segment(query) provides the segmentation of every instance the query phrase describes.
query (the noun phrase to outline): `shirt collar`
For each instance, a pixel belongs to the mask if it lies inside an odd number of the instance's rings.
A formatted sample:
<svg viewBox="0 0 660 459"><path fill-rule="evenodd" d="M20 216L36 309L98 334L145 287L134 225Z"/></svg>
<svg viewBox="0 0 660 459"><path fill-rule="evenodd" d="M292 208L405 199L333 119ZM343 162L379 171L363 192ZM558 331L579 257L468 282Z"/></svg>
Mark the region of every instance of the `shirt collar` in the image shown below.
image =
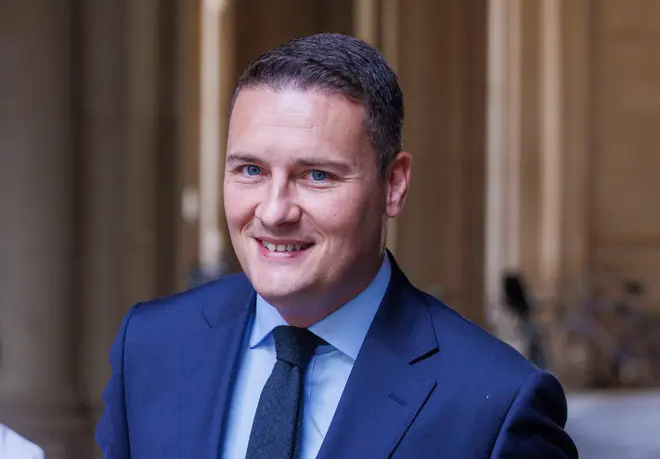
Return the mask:
<svg viewBox="0 0 660 459"><path fill-rule="evenodd" d="M391 277L391 264L387 254L385 254L380 269L369 285L359 294L349 302L309 328L309 330L355 361L373 319L384 296ZM256 305L256 313L249 341L249 347L254 348L261 344L274 328L281 325L288 325L275 308L264 300L261 296L257 294Z"/></svg>

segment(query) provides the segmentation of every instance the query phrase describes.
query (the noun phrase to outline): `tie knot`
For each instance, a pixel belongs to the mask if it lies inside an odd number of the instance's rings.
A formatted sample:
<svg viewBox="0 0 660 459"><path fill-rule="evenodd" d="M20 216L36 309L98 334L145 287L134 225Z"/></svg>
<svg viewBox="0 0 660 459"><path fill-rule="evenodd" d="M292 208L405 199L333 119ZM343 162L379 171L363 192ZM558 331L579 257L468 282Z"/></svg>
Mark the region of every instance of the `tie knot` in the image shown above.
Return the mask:
<svg viewBox="0 0 660 459"><path fill-rule="evenodd" d="M277 360L283 361L305 370L314 353L316 347L324 341L306 328L300 328L289 326L278 326L273 331L276 350Z"/></svg>

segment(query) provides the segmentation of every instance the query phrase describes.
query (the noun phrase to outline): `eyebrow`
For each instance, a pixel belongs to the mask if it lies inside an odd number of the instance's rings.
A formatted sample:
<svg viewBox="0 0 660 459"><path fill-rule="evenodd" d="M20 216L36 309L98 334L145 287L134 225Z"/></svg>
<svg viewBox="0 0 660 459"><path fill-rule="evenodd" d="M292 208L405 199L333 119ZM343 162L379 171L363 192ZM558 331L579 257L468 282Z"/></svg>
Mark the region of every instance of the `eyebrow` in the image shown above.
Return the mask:
<svg viewBox="0 0 660 459"><path fill-rule="evenodd" d="M351 168L349 164L343 162L326 159L321 160L312 158L301 158L295 161L296 165L308 168L323 169L329 169L335 171L340 174L346 174L350 172Z"/></svg>
<svg viewBox="0 0 660 459"><path fill-rule="evenodd" d="M348 174L352 168L349 164L339 161L335 161L327 159L305 158L300 158L295 160L294 164L299 167L313 168L318 169L329 169L340 174ZM228 163L254 163L259 164L265 162L257 156L249 153L239 152L235 152L228 155L226 161Z"/></svg>
<svg viewBox="0 0 660 459"><path fill-rule="evenodd" d="M226 162L229 163L245 162L246 163L258 163L263 162L256 156L248 153L236 152L227 155Z"/></svg>

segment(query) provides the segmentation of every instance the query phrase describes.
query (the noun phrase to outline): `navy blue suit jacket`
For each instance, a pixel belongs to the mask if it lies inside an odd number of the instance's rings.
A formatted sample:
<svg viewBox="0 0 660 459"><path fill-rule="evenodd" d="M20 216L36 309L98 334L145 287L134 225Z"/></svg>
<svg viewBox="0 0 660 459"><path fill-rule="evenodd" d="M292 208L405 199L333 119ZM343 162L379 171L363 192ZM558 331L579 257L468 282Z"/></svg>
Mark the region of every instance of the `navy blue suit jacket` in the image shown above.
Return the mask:
<svg viewBox="0 0 660 459"><path fill-rule="evenodd" d="M360 351L319 455L320 459L440 458L449 459L561 459L578 457L575 446L563 429L566 419L566 400L561 386L554 377L536 368L518 353L436 299L413 287L394 263L389 288ZM255 292L245 275L237 274L174 296L137 305L127 313L111 351L112 376L104 393L106 409L98 425L96 438L107 459L219 459L222 450L223 434L238 359L255 302Z"/></svg>

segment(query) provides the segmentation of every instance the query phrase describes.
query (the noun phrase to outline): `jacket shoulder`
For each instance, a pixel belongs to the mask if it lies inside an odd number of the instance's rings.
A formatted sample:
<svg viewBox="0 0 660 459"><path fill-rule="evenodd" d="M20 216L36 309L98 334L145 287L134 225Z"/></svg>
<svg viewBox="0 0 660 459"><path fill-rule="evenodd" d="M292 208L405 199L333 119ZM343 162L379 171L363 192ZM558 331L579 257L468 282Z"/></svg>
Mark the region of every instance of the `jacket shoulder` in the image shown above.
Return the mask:
<svg viewBox="0 0 660 459"><path fill-rule="evenodd" d="M423 299L427 305L435 331L439 349L438 356L444 363L448 361L453 362L459 373L465 373L464 377L468 378L475 383L487 381L489 385L498 384L505 385L517 390L526 378L532 374L541 370L511 346L498 338L482 327L466 318L446 304L432 296L420 291Z"/></svg>
<svg viewBox="0 0 660 459"><path fill-rule="evenodd" d="M179 293L139 303L133 306L126 316L130 316L127 337L133 337L141 341L153 335L164 336L170 336L192 326L205 322L203 311L219 311L245 303L239 300L247 297L252 289L250 282L243 273L236 273L204 284ZM137 329L141 332L139 334L131 333Z"/></svg>
<svg viewBox="0 0 660 459"><path fill-rule="evenodd" d="M212 301L222 301L231 298L240 291L250 286L249 279L242 273L238 273L222 277L218 279L174 294L145 301L139 303L134 306L134 315L169 314L174 314L179 313L181 309L185 312L193 305L202 305Z"/></svg>

